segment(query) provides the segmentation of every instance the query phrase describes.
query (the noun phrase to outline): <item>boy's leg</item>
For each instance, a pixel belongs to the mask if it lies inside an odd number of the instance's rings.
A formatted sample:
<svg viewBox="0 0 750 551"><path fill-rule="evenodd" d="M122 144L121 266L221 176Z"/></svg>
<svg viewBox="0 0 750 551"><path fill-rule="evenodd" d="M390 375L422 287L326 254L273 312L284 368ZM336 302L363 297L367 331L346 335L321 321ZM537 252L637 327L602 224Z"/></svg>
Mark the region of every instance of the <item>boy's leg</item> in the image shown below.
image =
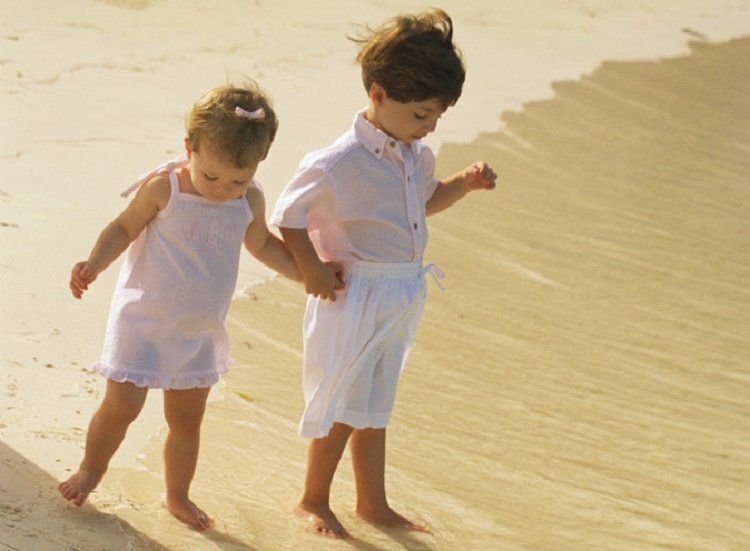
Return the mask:
<svg viewBox="0 0 750 551"><path fill-rule="evenodd" d="M311 440L308 449L307 465L303 493L295 506L294 511L300 516L306 518L317 532L330 537L339 538L346 538L351 537L330 509L330 490L336 469L346 446L352 427L339 423L335 423L326 437Z"/></svg>
<svg viewBox="0 0 750 551"><path fill-rule="evenodd" d="M64 497L79 507L83 504L92 490L97 486L108 467L110 460L122 442L129 426L141 411L147 394L147 389L138 387L128 382L122 383L108 380L104 400L91 419L88 429L84 458L77 472L57 487Z"/></svg>
<svg viewBox="0 0 750 551"><path fill-rule="evenodd" d="M386 428L378 429L369 428L353 430L350 447L356 484L357 498L356 513L363 518L372 522L403 527L414 530L429 532L427 528L408 520L390 508L386 500L385 480Z"/></svg>
<svg viewBox="0 0 750 551"><path fill-rule="evenodd" d="M200 441L200 429L210 388L196 388L183 390L164 390L164 407L168 430L163 452L164 456L166 485L166 493L163 504L174 516L198 530L203 531L213 526L213 521L189 499L189 490L197 465Z"/></svg>

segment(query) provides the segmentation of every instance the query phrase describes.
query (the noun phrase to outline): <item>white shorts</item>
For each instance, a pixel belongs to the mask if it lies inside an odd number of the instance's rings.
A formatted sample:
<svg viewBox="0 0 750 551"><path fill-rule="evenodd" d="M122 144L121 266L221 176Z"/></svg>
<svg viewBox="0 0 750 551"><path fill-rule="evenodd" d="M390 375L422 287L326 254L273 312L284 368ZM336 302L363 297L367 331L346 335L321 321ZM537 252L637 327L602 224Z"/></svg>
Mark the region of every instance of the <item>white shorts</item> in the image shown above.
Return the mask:
<svg viewBox="0 0 750 551"><path fill-rule="evenodd" d="M356 428L384 428L389 420L395 398L397 383L413 343L417 326L423 311L426 294L425 273L431 273L437 277L443 276L433 264L423 269L420 262L390 264L386 263L357 262L345 265L346 289L338 292L335 302L309 296L303 324L304 338L303 387L306 406L299 428L299 435L320 439L328 434L335 421Z"/></svg>

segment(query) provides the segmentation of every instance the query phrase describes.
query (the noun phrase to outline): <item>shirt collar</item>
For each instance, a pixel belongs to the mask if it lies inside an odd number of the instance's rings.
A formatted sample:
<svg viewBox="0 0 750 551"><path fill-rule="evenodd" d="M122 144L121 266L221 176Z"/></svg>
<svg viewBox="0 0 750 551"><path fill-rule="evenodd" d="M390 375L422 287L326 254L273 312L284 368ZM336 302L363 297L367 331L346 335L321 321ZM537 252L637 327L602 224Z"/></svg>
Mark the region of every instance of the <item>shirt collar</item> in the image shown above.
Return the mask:
<svg viewBox="0 0 750 551"><path fill-rule="evenodd" d="M356 114L353 125L353 129L355 137L359 143L374 155L377 159L381 159L385 151L388 142L394 140L384 132L376 127L370 122L365 117L366 110L364 109Z"/></svg>

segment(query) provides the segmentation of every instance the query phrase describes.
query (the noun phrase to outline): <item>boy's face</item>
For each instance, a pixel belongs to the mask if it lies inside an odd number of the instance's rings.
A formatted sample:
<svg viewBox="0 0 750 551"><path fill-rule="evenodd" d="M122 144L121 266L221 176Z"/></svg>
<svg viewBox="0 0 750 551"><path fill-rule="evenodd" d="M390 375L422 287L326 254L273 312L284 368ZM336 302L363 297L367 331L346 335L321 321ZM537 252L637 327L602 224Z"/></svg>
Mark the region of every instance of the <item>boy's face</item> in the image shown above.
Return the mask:
<svg viewBox="0 0 750 551"><path fill-rule="evenodd" d="M367 113L367 119L374 125L399 141L409 144L416 140L421 139L435 130L438 121L446 110L438 100L430 100L410 102L400 102L389 98L382 87L374 84L370 94L370 106Z"/></svg>

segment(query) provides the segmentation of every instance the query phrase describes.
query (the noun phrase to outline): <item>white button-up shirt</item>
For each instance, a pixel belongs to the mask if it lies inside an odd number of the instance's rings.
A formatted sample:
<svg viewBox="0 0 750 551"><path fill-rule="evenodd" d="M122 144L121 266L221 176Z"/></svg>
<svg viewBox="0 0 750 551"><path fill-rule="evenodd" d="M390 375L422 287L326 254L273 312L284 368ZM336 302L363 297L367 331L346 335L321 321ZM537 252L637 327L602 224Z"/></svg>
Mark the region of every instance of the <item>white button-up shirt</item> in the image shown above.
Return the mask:
<svg viewBox="0 0 750 551"><path fill-rule="evenodd" d="M429 147L419 140L409 145L395 140L366 120L363 110L355 118L352 128L327 148L308 154L302 161L295 175L279 196L269 222L277 227L307 228L312 242L322 260L360 260L372 262L409 262L421 260L427 241L425 205L440 182L434 178L435 158Z"/></svg>

